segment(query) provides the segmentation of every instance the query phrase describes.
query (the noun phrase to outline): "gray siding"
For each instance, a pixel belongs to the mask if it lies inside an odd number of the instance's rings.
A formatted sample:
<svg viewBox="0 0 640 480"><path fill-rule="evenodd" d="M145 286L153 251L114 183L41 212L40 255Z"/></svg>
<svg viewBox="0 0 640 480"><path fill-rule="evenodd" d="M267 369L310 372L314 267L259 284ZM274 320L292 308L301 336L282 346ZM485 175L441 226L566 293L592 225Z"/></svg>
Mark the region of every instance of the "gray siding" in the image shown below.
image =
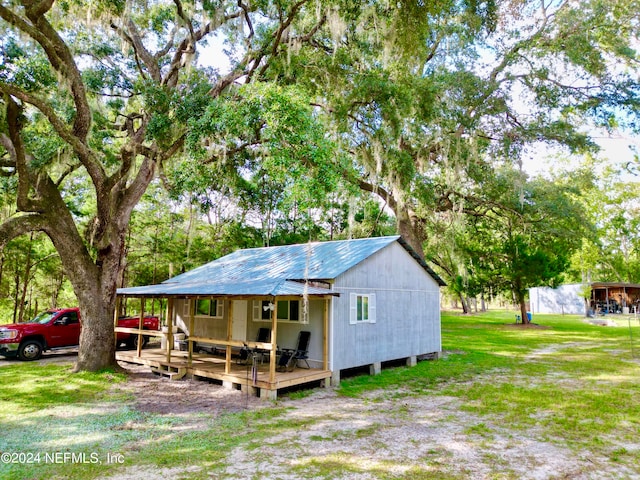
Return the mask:
<svg viewBox="0 0 640 480"><path fill-rule="evenodd" d="M399 243L394 242L338 277L334 284L334 290L340 293L340 297L334 299L331 339L331 369L335 371L370 364L441 351L441 341L439 295L439 285L409 254ZM369 294L374 293L376 297L376 323L350 324L350 293Z"/></svg>
<svg viewBox="0 0 640 480"><path fill-rule="evenodd" d="M311 332L309 351L309 363L312 368L322 368L323 314L323 308L324 300L311 300L308 302L309 320L309 324L300 324L292 322L278 322L277 341L277 345L279 349L286 348L295 348L296 346L299 331L304 330ZM250 321L250 328L254 328L255 332L261 326L265 326L270 327L270 323L258 322ZM301 311L303 307L301 300ZM254 333L252 338L256 338Z"/></svg>

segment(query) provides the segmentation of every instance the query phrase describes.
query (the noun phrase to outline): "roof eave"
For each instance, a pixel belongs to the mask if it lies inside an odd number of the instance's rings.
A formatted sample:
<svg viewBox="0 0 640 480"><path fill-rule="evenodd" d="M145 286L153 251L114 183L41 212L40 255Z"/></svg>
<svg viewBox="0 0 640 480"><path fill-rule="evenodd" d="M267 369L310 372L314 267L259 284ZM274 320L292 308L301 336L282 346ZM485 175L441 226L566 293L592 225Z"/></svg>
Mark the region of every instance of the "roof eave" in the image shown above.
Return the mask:
<svg viewBox="0 0 640 480"><path fill-rule="evenodd" d="M431 276L435 279L439 286L443 287L447 285L444 281L426 262L408 243L404 238L400 236L397 241L427 272Z"/></svg>

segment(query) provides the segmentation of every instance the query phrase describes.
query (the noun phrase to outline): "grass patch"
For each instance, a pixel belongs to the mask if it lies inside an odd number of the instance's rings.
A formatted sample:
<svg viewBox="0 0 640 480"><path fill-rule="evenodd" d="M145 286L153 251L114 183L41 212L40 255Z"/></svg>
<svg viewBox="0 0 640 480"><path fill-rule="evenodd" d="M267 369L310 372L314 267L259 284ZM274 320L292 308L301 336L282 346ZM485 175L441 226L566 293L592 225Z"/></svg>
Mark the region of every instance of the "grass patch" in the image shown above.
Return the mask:
<svg viewBox="0 0 640 480"><path fill-rule="evenodd" d="M291 472L301 478L315 478L324 479L347 478L363 475L367 478L374 478L382 480L430 480L436 478L444 480L455 480L469 477L450 474L444 466L415 466L399 465L394 462L382 460L369 460L355 456L347 452L340 452L322 457L313 457L302 459L296 463Z"/></svg>
<svg viewBox="0 0 640 480"><path fill-rule="evenodd" d="M76 404L96 400L116 383L126 380L126 375L109 370L96 373L85 372L77 373L71 373L71 367L63 365L41 365L30 363L23 363L0 368L0 418L10 417L60 405Z"/></svg>

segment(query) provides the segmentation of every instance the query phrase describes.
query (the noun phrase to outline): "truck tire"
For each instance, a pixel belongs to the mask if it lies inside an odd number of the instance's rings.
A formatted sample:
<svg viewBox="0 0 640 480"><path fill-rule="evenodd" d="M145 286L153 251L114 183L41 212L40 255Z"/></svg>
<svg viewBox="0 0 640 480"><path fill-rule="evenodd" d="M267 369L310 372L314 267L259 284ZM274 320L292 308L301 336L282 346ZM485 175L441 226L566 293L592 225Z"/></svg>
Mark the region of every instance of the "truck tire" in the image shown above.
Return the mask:
<svg viewBox="0 0 640 480"><path fill-rule="evenodd" d="M24 361L32 361L37 360L41 357L43 350L43 346L39 341L35 340L26 340L21 343L18 350L18 358Z"/></svg>
<svg viewBox="0 0 640 480"><path fill-rule="evenodd" d="M130 336L128 343L131 349L137 349L138 343L138 336L139 335L135 334ZM142 338L142 344L141 348L145 347L148 341L148 337L143 335Z"/></svg>

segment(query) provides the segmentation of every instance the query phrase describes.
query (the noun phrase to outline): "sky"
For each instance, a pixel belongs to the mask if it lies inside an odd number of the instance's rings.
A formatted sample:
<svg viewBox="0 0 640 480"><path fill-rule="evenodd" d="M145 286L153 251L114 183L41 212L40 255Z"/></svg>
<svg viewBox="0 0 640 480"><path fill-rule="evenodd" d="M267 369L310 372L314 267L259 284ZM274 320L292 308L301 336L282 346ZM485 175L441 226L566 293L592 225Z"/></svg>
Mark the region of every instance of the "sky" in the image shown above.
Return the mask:
<svg viewBox="0 0 640 480"><path fill-rule="evenodd" d="M620 135L607 137L603 136L594 138L601 148L598 157L602 159L601 167L611 166L621 168L628 162L633 161L634 157L632 146L638 152L640 152L640 139L629 136ZM539 146L533 147L523 156L523 170L531 176L545 176L551 171L572 166L576 166L580 163L580 158L575 158L567 165L561 164L558 160L558 156L566 157L566 155L562 155L556 150ZM627 180L640 181L640 179L630 176Z"/></svg>

